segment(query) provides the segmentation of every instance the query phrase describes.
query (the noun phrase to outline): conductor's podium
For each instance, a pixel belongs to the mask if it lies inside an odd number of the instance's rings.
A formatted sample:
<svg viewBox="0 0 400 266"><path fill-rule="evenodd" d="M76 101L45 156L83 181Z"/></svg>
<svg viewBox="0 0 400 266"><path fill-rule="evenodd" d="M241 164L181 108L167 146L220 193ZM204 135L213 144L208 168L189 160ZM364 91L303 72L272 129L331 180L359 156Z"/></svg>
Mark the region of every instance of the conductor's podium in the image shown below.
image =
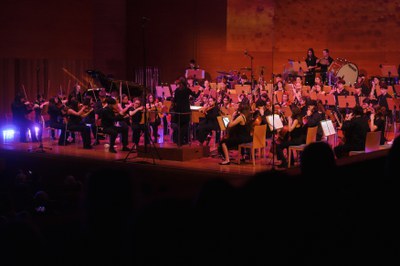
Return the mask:
<svg viewBox="0 0 400 266"><path fill-rule="evenodd" d="M202 146L191 144L193 145L183 145L179 148L176 144L170 143L162 143L160 144L148 145L146 152L144 146L139 146L137 151L138 153L138 157L148 158L152 158L164 160L181 161L187 161L195 159L199 159L204 157L208 157L210 154L210 146Z"/></svg>

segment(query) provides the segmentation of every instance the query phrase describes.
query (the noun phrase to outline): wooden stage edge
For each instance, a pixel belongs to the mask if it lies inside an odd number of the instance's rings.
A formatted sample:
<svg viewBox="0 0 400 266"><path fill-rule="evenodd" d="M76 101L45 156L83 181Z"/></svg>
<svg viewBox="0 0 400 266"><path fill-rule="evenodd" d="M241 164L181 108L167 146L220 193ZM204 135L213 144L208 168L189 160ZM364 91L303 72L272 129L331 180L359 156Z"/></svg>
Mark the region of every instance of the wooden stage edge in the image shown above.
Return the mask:
<svg viewBox="0 0 400 266"><path fill-rule="evenodd" d="M147 170L153 173L159 173L164 176L165 173L206 175L209 176L227 178L231 179L236 178L250 177L258 173L271 170L271 158L256 159L256 166L252 165L251 161L247 161L238 165L235 161L228 165L224 166L220 165L221 159L217 156L211 156L217 152L214 150L210 152L210 148L193 145L185 145L180 148L170 145L157 145L154 149L153 145L147 145L147 153L144 152L144 147L140 146L137 153L120 151L120 145L117 149L117 154L109 153L102 143L91 150L84 150L81 143L74 144L66 146L59 146L54 143L51 144L44 142L44 153L33 151L29 151L39 148L39 143L19 143L14 141L9 143L0 143L0 149L1 157L5 158L9 157L18 160L24 158L31 160L36 159L38 163L45 164L51 161L57 162L68 161L82 166L91 165L121 167L129 166L129 168L136 169L142 171ZM232 157L236 159L237 151L232 151Z"/></svg>

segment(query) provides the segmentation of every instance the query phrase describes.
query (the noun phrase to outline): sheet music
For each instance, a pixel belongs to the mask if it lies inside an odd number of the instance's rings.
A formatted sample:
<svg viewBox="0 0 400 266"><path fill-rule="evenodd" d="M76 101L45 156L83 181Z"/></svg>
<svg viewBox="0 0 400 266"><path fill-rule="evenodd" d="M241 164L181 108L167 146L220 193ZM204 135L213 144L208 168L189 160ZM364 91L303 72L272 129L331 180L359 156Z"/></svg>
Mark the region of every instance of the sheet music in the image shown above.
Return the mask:
<svg viewBox="0 0 400 266"><path fill-rule="evenodd" d="M330 136L336 134L336 131L334 126L331 120L324 120L320 121L321 126L324 134L324 136Z"/></svg>
<svg viewBox="0 0 400 266"><path fill-rule="evenodd" d="M279 116L280 115L274 114L273 116L271 115L267 116L267 122L269 126L271 131L278 129L283 128L283 125L281 120Z"/></svg>

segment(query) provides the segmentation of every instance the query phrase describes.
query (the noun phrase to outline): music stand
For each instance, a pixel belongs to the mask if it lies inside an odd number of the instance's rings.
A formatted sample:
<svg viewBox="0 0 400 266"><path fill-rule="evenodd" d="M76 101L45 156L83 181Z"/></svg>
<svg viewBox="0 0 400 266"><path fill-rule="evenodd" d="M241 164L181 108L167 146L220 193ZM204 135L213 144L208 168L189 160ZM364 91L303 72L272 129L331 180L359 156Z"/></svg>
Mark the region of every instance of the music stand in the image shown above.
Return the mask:
<svg viewBox="0 0 400 266"><path fill-rule="evenodd" d="M317 95L317 99L321 101L322 103L323 104L329 106L335 106L335 99L333 94L330 94L324 95L320 93L318 94Z"/></svg>
<svg viewBox="0 0 400 266"><path fill-rule="evenodd" d="M172 94L173 93L174 93L177 87L177 85L175 84L171 84L170 86Z"/></svg>
<svg viewBox="0 0 400 266"><path fill-rule="evenodd" d="M305 61L294 61L293 64L293 69L296 74L297 72L297 75L303 75L305 74L303 73L308 71L308 69L307 65Z"/></svg>
<svg viewBox="0 0 400 266"><path fill-rule="evenodd" d="M341 108L354 108L356 105L355 97L353 96L338 96L338 107Z"/></svg>
<svg viewBox="0 0 400 266"><path fill-rule="evenodd" d="M302 94L302 96L307 96L305 97L309 96L310 88L310 86L302 86L301 90Z"/></svg>
<svg viewBox="0 0 400 266"><path fill-rule="evenodd" d="M221 131L225 131L227 128L230 121L232 121L232 116L230 115L226 115L222 116L217 116L217 120Z"/></svg>
<svg viewBox="0 0 400 266"><path fill-rule="evenodd" d="M241 95L239 94L245 93L247 94L251 92L251 87L250 85L246 85L236 84L235 86L236 94Z"/></svg>
<svg viewBox="0 0 400 266"><path fill-rule="evenodd" d="M324 85L323 87L323 91L328 94L331 92L332 88L333 87Z"/></svg>
<svg viewBox="0 0 400 266"><path fill-rule="evenodd" d="M276 98L279 103L282 103L283 101L283 91L276 91Z"/></svg>
<svg viewBox="0 0 400 266"><path fill-rule="evenodd" d="M283 128L283 125L281 120L279 116L280 115L275 114L273 115L269 115L266 117L268 125L269 125L271 131L272 131Z"/></svg>
<svg viewBox="0 0 400 266"><path fill-rule="evenodd" d="M310 99L313 100L318 100L317 92L313 91L309 93Z"/></svg>
<svg viewBox="0 0 400 266"><path fill-rule="evenodd" d="M327 139L329 143L329 137L332 136L336 136L336 130L332 122L332 120L323 120L319 122L321 123L320 124L323 132L323 134ZM333 146L336 146L336 138L334 138L334 141Z"/></svg>
<svg viewBox="0 0 400 266"><path fill-rule="evenodd" d="M389 110L394 111L399 111L400 109L400 99L387 98L386 100L387 100Z"/></svg>
<svg viewBox="0 0 400 266"><path fill-rule="evenodd" d="M163 97L164 95L163 87L161 86L156 86L156 96L159 97Z"/></svg>
<svg viewBox="0 0 400 266"><path fill-rule="evenodd" d="M381 65L381 71L382 77L398 77L398 73L397 69L395 65Z"/></svg>
<svg viewBox="0 0 400 266"><path fill-rule="evenodd" d="M187 69L185 73L186 80L187 79L195 79L199 80L200 79L204 79L205 77L205 71L201 69Z"/></svg>

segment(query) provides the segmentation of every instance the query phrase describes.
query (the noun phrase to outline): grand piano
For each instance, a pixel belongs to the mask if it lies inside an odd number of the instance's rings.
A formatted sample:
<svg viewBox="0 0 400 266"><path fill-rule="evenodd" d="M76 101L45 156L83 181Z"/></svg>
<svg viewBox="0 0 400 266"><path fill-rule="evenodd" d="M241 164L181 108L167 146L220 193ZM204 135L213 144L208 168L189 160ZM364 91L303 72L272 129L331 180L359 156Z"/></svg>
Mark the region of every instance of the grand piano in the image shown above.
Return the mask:
<svg viewBox="0 0 400 266"><path fill-rule="evenodd" d="M116 91L119 93L121 85L122 94L125 94L131 97L142 97L144 90L144 86L130 81L123 80L119 80L108 77L100 71L96 70L86 70L86 72L97 84L93 84L89 90L95 91L99 90L100 87L105 89L109 94L112 91ZM95 88L98 87L98 89Z"/></svg>

